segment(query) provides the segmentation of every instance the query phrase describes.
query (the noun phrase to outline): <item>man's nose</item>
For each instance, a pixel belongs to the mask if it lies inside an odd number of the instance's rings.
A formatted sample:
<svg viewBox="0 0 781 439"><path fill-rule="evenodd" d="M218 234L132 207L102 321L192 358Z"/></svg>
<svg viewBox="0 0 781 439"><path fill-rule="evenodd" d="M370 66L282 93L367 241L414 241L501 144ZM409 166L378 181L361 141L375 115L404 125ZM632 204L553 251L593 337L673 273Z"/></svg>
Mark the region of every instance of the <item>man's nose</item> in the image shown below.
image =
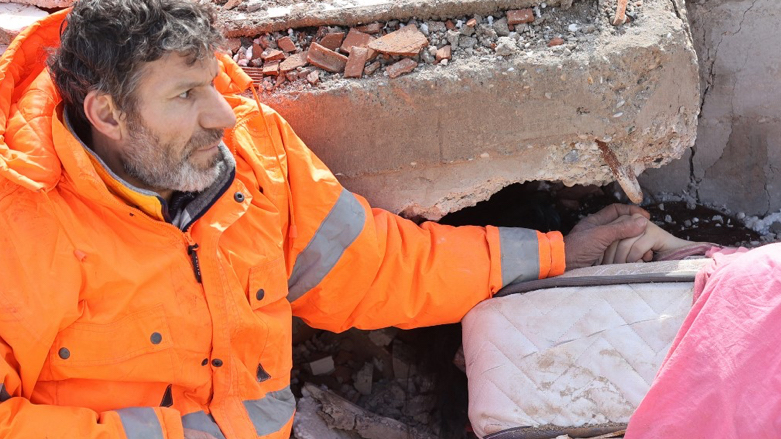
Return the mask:
<svg viewBox="0 0 781 439"><path fill-rule="evenodd" d="M229 129L234 127L236 123L236 117L231 107L225 99L216 89L212 88L210 92L209 99L205 106L204 110L201 114L201 126L205 129Z"/></svg>

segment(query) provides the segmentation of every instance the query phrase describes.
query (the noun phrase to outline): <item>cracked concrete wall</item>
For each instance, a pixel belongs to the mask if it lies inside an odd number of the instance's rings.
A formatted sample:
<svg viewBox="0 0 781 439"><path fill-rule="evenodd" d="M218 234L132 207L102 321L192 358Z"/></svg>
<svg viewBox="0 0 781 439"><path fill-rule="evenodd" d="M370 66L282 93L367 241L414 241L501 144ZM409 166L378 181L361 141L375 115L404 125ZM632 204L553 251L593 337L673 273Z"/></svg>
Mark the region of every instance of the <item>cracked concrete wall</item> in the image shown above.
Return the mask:
<svg viewBox="0 0 781 439"><path fill-rule="evenodd" d="M687 4L696 50L700 60L702 99L697 141L694 148L686 153L684 157L660 169L648 170L640 179L647 193L679 193L686 191L705 204L724 206L730 211L762 216L781 210L781 195L777 190L781 185L781 84L781 36L777 28L781 18L781 3L776 0L700 0Z"/></svg>

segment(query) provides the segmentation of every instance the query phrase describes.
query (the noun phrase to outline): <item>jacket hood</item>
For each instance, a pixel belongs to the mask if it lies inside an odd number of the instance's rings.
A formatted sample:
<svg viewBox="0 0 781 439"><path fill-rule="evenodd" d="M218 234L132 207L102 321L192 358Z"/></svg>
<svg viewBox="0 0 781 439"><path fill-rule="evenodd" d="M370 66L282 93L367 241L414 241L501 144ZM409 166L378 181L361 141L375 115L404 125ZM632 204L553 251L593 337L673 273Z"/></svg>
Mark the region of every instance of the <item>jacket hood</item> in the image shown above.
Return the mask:
<svg viewBox="0 0 781 439"><path fill-rule="evenodd" d="M14 39L0 59L0 180L5 179L12 183L34 191L50 190L56 186L63 172L62 150L58 151L55 145L59 140L54 132L63 132L52 128L54 124L58 124L58 105L62 101L46 68L46 60L50 52L59 45L60 30L70 8L53 14L29 26ZM221 70L215 82L217 89L224 94L240 93L248 88L251 83L249 76L227 55L217 55ZM78 142L66 142L72 146Z"/></svg>

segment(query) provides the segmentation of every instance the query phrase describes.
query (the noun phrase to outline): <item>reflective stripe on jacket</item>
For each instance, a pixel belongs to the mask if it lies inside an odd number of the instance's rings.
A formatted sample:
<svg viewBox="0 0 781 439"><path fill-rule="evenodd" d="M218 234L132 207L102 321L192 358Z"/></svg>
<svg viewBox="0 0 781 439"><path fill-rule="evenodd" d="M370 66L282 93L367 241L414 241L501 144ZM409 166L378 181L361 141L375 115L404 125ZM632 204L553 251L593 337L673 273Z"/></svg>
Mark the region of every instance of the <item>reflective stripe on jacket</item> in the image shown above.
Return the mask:
<svg viewBox="0 0 781 439"><path fill-rule="evenodd" d="M0 60L0 438L183 438L183 428L205 431L219 438L289 437L295 405L289 382L291 363L291 314L299 315L312 326L339 332L348 328L414 327L457 321L473 306L513 280L536 279L564 271L563 242L560 233L541 234L531 230L470 227L457 228L428 223L421 226L368 205L365 199L346 191L275 112L237 95L249 86L250 80L229 58L222 58L216 85L234 109L238 125L225 133L225 143L236 159L236 177L227 191L186 231L149 216L112 194L77 139L63 126L60 100L44 67L45 47L57 45L63 11L25 29ZM192 248L195 243L201 281L194 275Z"/></svg>

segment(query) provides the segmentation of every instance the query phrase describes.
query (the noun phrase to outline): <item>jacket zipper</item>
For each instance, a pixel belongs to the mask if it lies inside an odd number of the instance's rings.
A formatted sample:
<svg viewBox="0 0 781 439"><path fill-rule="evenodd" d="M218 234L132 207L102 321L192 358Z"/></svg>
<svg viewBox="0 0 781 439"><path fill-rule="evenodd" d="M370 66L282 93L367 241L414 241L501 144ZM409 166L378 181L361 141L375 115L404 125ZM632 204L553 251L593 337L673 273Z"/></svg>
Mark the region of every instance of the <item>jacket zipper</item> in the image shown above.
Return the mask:
<svg viewBox="0 0 781 439"><path fill-rule="evenodd" d="M199 249L199 245L193 241L188 230L185 234L185 238L188 244L187 251L192 263L195 277L198 283L202 283L202 277L197 250Z"/></svg>

